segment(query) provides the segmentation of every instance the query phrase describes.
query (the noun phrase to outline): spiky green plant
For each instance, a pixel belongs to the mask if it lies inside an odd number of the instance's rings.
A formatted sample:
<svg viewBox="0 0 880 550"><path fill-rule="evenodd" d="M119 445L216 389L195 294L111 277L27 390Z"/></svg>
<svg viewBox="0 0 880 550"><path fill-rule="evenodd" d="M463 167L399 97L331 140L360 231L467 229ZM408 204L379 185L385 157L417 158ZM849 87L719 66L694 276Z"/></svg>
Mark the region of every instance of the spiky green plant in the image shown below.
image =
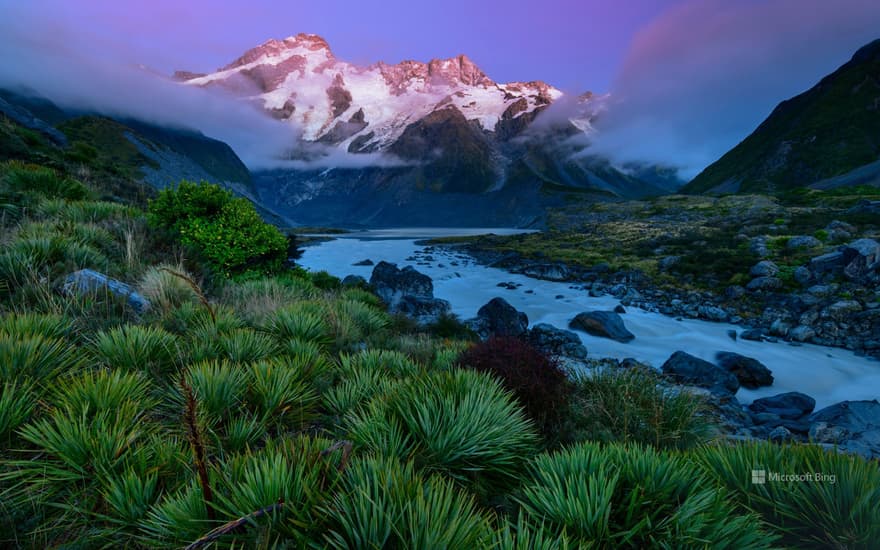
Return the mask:
<svg viewBox="0 0 880 550"><path fill-rule="evenodd" d="M30 312L22 312L24 313L8 314L0 317L0 331L15 336L40 336L48 338L64 338L72 333L73 325L72 320L61 315L51 314L42 314Z"/></svg>
<svg viewBox="0 0 880 550"><path fill-rule="evenodd" d="M198 482L192 480L189 484L175 491L165 494L156 505L149 510L141 525L142 536L140 540L146 546L158 548L178 547L188 545L218 525L217 522L209 519L205 501Z"/></svg>
<svg viewBox="0 0 880 550"><path fill-rule="evenodd" d="M222 357L236 363L244 363L268 359L280 353L280 348L274 339L263 333L248 329L234 329L220 335L217 341L218 349Z"/></svg>
<svg viewBox="0 0 880 550"><path fill-rule="evenodd" d="M720 485L728 489L742 506L761 515L770 529L781 535L784 545L793 547L875 548L880 537L880 473L876 464L857 456L843 454L812 445L797 444L782 446L764 442L751 442L732 445L708 446L695 452L694 459L701 469ZM813 476L800 481L774 480L773 474ZM752 483L753 470L764 470L767 483Z"/></svg>
<svg viewBox="0 0 880 550"><path fill-rule="evenodd" d="M376 443L387 439L389 433L399 432L409 438L403 456L413 457L417 465L429 471L442 473L462 483L482 485L501 485L512 482L520 475L524 460L535 452L538 440L534 425L528 421L510 393L504 390L496 379L472 371L456 370L451 372L439 372L397 382L385 394L374 397L362 414L349 415L345 423L354 442L378 453L386 452Z"/></svg>
<svg viewBox="0 0 880 550"><path fill-rule="evenodd" d="M656 374L645 369L636 368L632 369L603 369L575 377L572 409L572 421L580 439L628 442L649 444L659 448L688 448L705 441L713 431L713 421L707 414L704 399L684 392L673 393L662 386Z"/></svg>
<svg viewBox="0 0 880 550"><path fill-rule="evenodd" d="M136 404L136 408L144 410L151 408L156 404L154 399L150 396L151 384L146 375L140 372L131 372L120 370L102 370L89 371L60 378L57 385L50 390L51 397L54 404L70 411L74 414L87 414L105 410L122 410L130 404Z"/></svg>
<svg viewBox="0 0 880 550"><path fill-rule="evenodd" d="M757 517L738 514L728 495L679 456L638 445L583 443L557 453L539 455L531 464L531 478L522 489L520 502L529 522L545 522L559 533L563 530L579 544L613 547L643 548L655 547L767 548L774 540L759 529Z"/></svg>
<svg viewBox="0 0 880 550"><path fill-rule="evenodd" d="M332 522L325 541L332 548L486 548L492 535L490 516L477 508L473 499L447 480L435 475L422 479L411 462L402 464L393 459L367 458L352 462L344 475L344 488L326 508Z"/></svg>
<svg viewBox="0 0 880 550"><path fill-rule="evenodd" d="M12 382L0 383L0 452L6 448L14 431L28 419L36 406L36 398L29 385Z"/></svg>
<svg viewBox="0 0 880 550"><path fill-rule="evenodd" d="M515 524L511 521L504 522L495 534L495 541L492 547L495 550L572 550L578 546L571 542L564 531L560 532L541 523L537 524L527 522L524 515L520 515Z"/></svg>
<svg viewBox="0 0 880 550"><path fill-rule="evenodd" d="M79 368L81 361L79 350L63 339L51 338L36 335L32 336L17 337L0 331L0 381L6 382L30 380L46 383L52 380L61 372L72 372Z"/></svg>
<svg viewBox="0 0 880 550"><path fill-rule="evenodd" d="M327 350L333 343L334 337L331 327L325 320L314 314L293 309L282 309L271 315L264 329L281 343L294 339L313 342Z"/></svg>
<svg viewBox="0 0 880 550"><path fill-rule="evenodd" d="M249 369L249 401L254 403L257 414L265 421L291 429L302 429L315 416L319 397L315 389L304 377L297 364L281 360L255 362Z"/></svg>
<svg viewBox="0 0 880 550"><path fill-rule="evenodd" d="M344 299L335 303L335 310L340 317L347 318L354 322L362 334L369 335L383 330L391 325L391 318L386 312L376 307L357 300Z"/></svg>
<svg viewBox="0 0 880 550"><path fill-rule="evenodd" d="M160 328L149 326L126 325L106 331L98 332L92 340L92 353L99 362L114 368L145 372L158 376L172 372L178 357L177 340L173 335Z"/></svg>
<svg viewBox="0 0 880 550"><path fill-rule="evenodd" d="M340 416L367 402L370 398L387 392L393 380L416 375L421 371L420 367L400 352L383 350L368 350L355 354L341 355L337 375L342 381L324 394L325 404L331 412Z"/></svg>
<svg viewBox="0 0 880 550"><path fill-rule="evenodd" d="M231 417L240 406L247 388L247 375L246 371L225 361L208 361L189 366L186 376L193 389L200 411L206 414L209 418L224 421Z"/></svg>

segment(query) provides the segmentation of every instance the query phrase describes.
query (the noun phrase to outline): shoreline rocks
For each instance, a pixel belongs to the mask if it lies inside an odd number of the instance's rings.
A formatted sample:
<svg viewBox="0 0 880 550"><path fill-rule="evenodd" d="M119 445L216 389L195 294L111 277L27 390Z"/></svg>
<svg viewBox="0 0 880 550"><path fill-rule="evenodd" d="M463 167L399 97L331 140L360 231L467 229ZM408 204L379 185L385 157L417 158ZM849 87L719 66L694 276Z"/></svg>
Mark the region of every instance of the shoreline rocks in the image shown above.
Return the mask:
<svg viewBox="0 0 880 550"><path fill-rule="evenodd" d="M396 265L382 260L374 267L369 283L376 293L388 306L391 313L402 313L409 316L422 325L436 322L442 316L450 313L451 307L448 301L433 297L433 283L430 277L419 272L409 265L400 270Z"/></svg>
<svg viewBox="0 0 880 550"><path fill-rule="evenodd" d="M635 337L625 326L619 314L615 312L603 311L587 311L577 315L569 322L569 327L576 330L581 330L595 336L609 338L624 343L632 341Z"/></svg>

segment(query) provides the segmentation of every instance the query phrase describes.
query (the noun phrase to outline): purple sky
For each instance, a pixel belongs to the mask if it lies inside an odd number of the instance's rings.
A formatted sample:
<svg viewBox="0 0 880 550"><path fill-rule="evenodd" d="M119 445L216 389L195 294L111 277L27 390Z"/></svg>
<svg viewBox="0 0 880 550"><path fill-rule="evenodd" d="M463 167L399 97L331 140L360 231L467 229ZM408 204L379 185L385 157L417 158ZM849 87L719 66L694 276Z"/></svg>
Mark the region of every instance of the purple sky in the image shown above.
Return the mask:
<svg viewBox="0 0 880 550"><path fill-rule="evenodd" d="M250 127L244 143L260 143L267 130L263 121L244 125L245 113L225 118L230 108L179 95L179 87L164 89L128 68L139 63L167 75L177 68L200 72L214 70L268 39L308 32L324 36L340 59L364 64L467 54L495 81L543 80L569 92L611 92L611 106L600 123L595 149L617 161L644 160L680 167L684 176L692 176L749 134L779 102L805 90L850 58L857 48L880 36L880 0L447 0L443 2L408 0L213 1L209 0L0 0L0 84L24 83L63 103L135 114L157 122L184 121L234 145L242 126Z"/></svg>
<svg viewBox="0 0 880 550"><path fill-rule="evenodd" d="M629 0L618 2L603 0L455 0L432 2L416 0L337 0L285 1L255 0L231 2L204 0L170 0L136 1L104 0L38 0L30 7L18 8L61 27L71 27L87 33L105 48L120 49L132 54L135 60L167 73L177 69L207 72L230 62L245 50L272 38L281 38L301 32L323 35L339 58L365 64L381 60L392 63L407 59L424 60L466 53L494 79L501 82L516 80L545 80L561 88L576 91L607 91L636 31L674 4L676 0ZM10 3L25 4L19 0L0 0L0 4Z"/></svg>

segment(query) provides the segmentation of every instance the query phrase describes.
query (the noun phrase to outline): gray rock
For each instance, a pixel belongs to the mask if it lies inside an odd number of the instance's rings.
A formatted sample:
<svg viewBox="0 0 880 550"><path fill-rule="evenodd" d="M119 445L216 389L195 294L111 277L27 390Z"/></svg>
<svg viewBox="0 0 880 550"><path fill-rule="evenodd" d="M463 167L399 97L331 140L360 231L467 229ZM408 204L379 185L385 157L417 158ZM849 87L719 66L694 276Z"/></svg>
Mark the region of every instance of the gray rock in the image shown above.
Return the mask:
<svg viewBox="0 0 880 550"><path fill-rule="evenodd" d="M708 389L712 392L718 394L733 394L738 390L740 383L735 375L713 364L682 351L677 351L660 367L663 373L669 375L678 383L689 384Z"/></svg>
<svg viewBox="0 0 880 550"><path fill-rule="evenodd" d="M859 302L852 300L841 300L829 306L823 310L821 316L827 318L838 321L843 321L848 319L853 314L862 311L863 308Z"/></svg>
<svg viewBox="0 0 880 550"><path fill-rule="evenodd" d="M760 329L748 329L740 333L740 338L744 340L755 341L760 342L764 340L764 332Z"/></svg>
<svg viewBox="0 0 880 550"><path fill-rule="evenodd" d="M636 338L625 326L622 320L616 312L600 311L580 312L570 323L568 327L577 330L581 330L595 336L605 337L616 340L620 342L628 342Z"/></svg>
<svg viewBox="0 0 880 550"><path fill-rule="evenodd" d="M816 422L811 425L809 432L810 440L816 443L821 443L837 445L845 441L850 434L847 429L841 426L831 425L826 422Z"/></svg>
<svg viewBox="0 0 880 550"><path fill-rule="evenodd" d="M816 335L815 330L808 326L800 325L789 331L788 335L793 341L800 342L806 342L812 340Z"/></svg>
<svg viewBox="0 0 880 550"><path fill-rule="evenodd" d="M876 400L866 401L846 401L832 405L814 413L809 419L813 423L811 427L811 433L816 439L827 438L829 443L836 441L843 450L860 454L868 458L880 458L880 403Z"/></svg>
<svg viewBox="0 0 880 550"><path fill-rule="evenodd" d="M150 309L150 302L134 290L134 288L127 284L90 269L84 269L71 273L66 277L61 291L67 295L78 295L97 292L106 292L125 299L129 306L138 314L144 313Z"/></svg>
<svg viewBox="0 0 880 550"><path fill-rule="evenodd" d="M770 255L769 249L767 245L767 241L766 237L761 236L752 238L750 242L749 247L750 252L754 254L759 257L766 257Z"/></svg>
<svg viewBox="0 0 880 550"><path fill-rule="evenodd" d="M733 285L725 288L725 296L730 299L737 299L745 295L746 289L739 285Z"/></svg>
<svg viewBox="0 0 880 550"><path fill-rule="evenodd" d="M433 298L433 284L431 278L417 271L410 265L401 270L394 264L382 260L374 267L370 280L370 284L380 298L387 303L390 309L394 309L404 296L428 299Z"/></svg>
<svg viewBox="0 0 880 550"><path fill-rule="evenodd" d="M613 309L614 313L621 314L626 314L626 310L624 306L620 304L619 304Z"/></svg>
<svg viewBox="0 0 880 550"><path fill-rule="evenodd" d="M779 273L779 267L773 262L769 260L763 260L754 265L750 270L750 275L753 277L772 277Z"/></svg>
<svg viewBox="0 0 880 550"><path fill-rule="evenodd" d="M784 426L780 425L773 429L768 435L768 439L771 441L781 443L788 442L793 439L792 432Z"/></svg>
<svg viewBox="0 0 880 550"><path fill-rule="evenodd" d="M433 284L431 278L417 271L410 266L400 269L394 264L382 261L374 267L370 280L370 284L376 293L388 305L390 313L402 313L411 317L421 324L429 324L437 321L440 316L447 314L452 310L448 301L434 298L433 293Z"/></svg>
<svg viewBox="0 0 880 550"><path fill-rule="evenodd" d="M800 266L795 269L793 275L794 279L802 286L806 286L811 282L813 277L812 273L809 268L804 266Z"/></svg>
<svg viewBox="0 0 880 550"><path fill-rule="evenodd" d="M772 396L758 399L747 407L754 412L769 412L777 415L781 417L792 418L799 418L812 412L815 406L815 400L811 397L805 394L798 392L788 392Z"/></svg>
<svg viewBox="0 0 880 550"><path fill-rule="evenodd" d="M827 285L815 285L808 288L807 292L812 295L820 298L829 296L833 293L833 289Z"/></svg>
<svg viewBox="0 0 880 550"><path fill-rule="evenodd" d="M820 240L813 236L802 235L791 237L788 241L785 247L789 250L798 250L815 248L821 246L822 244Z"/></svg>
<svg viewBox="0 0 880 550"><path fill-rule="evenodd" d="M746 288L751 291L762 290L775 290L779 289L783 286L781 280L775 277L771 277L758 277L752 280L747 284Z"/></svg>
<svg viewBox="0 0 880 550"><path fill-rule="evenodd" d="M713 321L722 322L728 320L729 314L723 309L719 307L710 305L703 305L698 308L698 313L699 317L705 319Z"/></svg>
<svg viewBox="0 0 880 550"><path fill-rule="evenodd" d="M789 324L781 319L775 319L771 324L769 328L769 334L783 337L787 336L790 329L791 328Z"/></svg>
<svg viewBox="0 0 880 550"><path fill-rule="evenodd" d="M432 297L428 298L406 295L399 300L392 312L397 313L401 313L415 320L421 325L426 325L437 322L440 317L450 314L451 310L451 306L448 301Z"/></svg>
<svg viewBox="0 0 880 550"><path fill-rule="evenodd" d="M374 264L373 260L368 259L364 259L353 264L351 265L358 266L373 266Z"/></svg>
<svg viewBox="0 0 880 550"><path fill-rule="evenodd" d="M845 265L844 270L845 276L852 280L859 280L866 276L870 271L874 270L880 260L880 243L872 239L859 239L848 244L842 251Z"/></svg>
<svg viewBox="0 0 880 550"><path fill-rule="evenodd" d="M560 264L533 264L523 268L522 273L530 277L553 281L567 281L570 277L570 271L567 266Z"/></svg>
<svg viewBox="0 0 880 550"><path fill-rule="evenodd" d="M476 319L468 323L472 328L483 340L492 336L502 336L519 337L525 335L529 322L526 314L518 311L503 298L495 297L485 304L478 310Z"/></svg>
<svg viewBox="0 0 880 550"><path fill-rule="evenodd" d="M582 360L587 358L588 351L582 343L579 337L574 332L558 328L552 325L544 323L540 323L532 327L528 332L528 339L534 346L548 354L562 356Z"/></svg>
<svg viewBox="0 0 880 550"><path fill-rule="evenodd" d="M842 270L845 265L844 257L843 253L839 251L835 251L815 257L810 260L809 267L812 272L818 274L833 273Z"/></svg>
<svg viewBox="0 0 880 550"><path fill-rule="evenodd" d="M755 359L732 352L717 352L716 359L720 367L734 374L739 381L742 387L753 389L764 386L768 386L773 384L774 378L771 371L764 365Z"/></svg>

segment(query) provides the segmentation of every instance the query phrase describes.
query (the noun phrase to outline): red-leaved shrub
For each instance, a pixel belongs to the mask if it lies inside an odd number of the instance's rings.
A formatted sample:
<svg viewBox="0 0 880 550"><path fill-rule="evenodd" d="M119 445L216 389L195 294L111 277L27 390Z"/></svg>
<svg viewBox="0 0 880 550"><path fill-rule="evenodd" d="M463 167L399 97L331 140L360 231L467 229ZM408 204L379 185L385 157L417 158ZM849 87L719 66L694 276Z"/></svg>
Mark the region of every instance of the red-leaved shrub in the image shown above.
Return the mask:
<svg viewBox="0 0 880 550"><path fill-rule="evenodd" d="M493 337L486 341L476 343L461 354L458 359L458 366L492 373L502 381L503 385L514 393L526 412L533 420L548 440L558 440L561 417L566 409L570 387L568 379L556 361L521 339L510 337Z"/></svg>

